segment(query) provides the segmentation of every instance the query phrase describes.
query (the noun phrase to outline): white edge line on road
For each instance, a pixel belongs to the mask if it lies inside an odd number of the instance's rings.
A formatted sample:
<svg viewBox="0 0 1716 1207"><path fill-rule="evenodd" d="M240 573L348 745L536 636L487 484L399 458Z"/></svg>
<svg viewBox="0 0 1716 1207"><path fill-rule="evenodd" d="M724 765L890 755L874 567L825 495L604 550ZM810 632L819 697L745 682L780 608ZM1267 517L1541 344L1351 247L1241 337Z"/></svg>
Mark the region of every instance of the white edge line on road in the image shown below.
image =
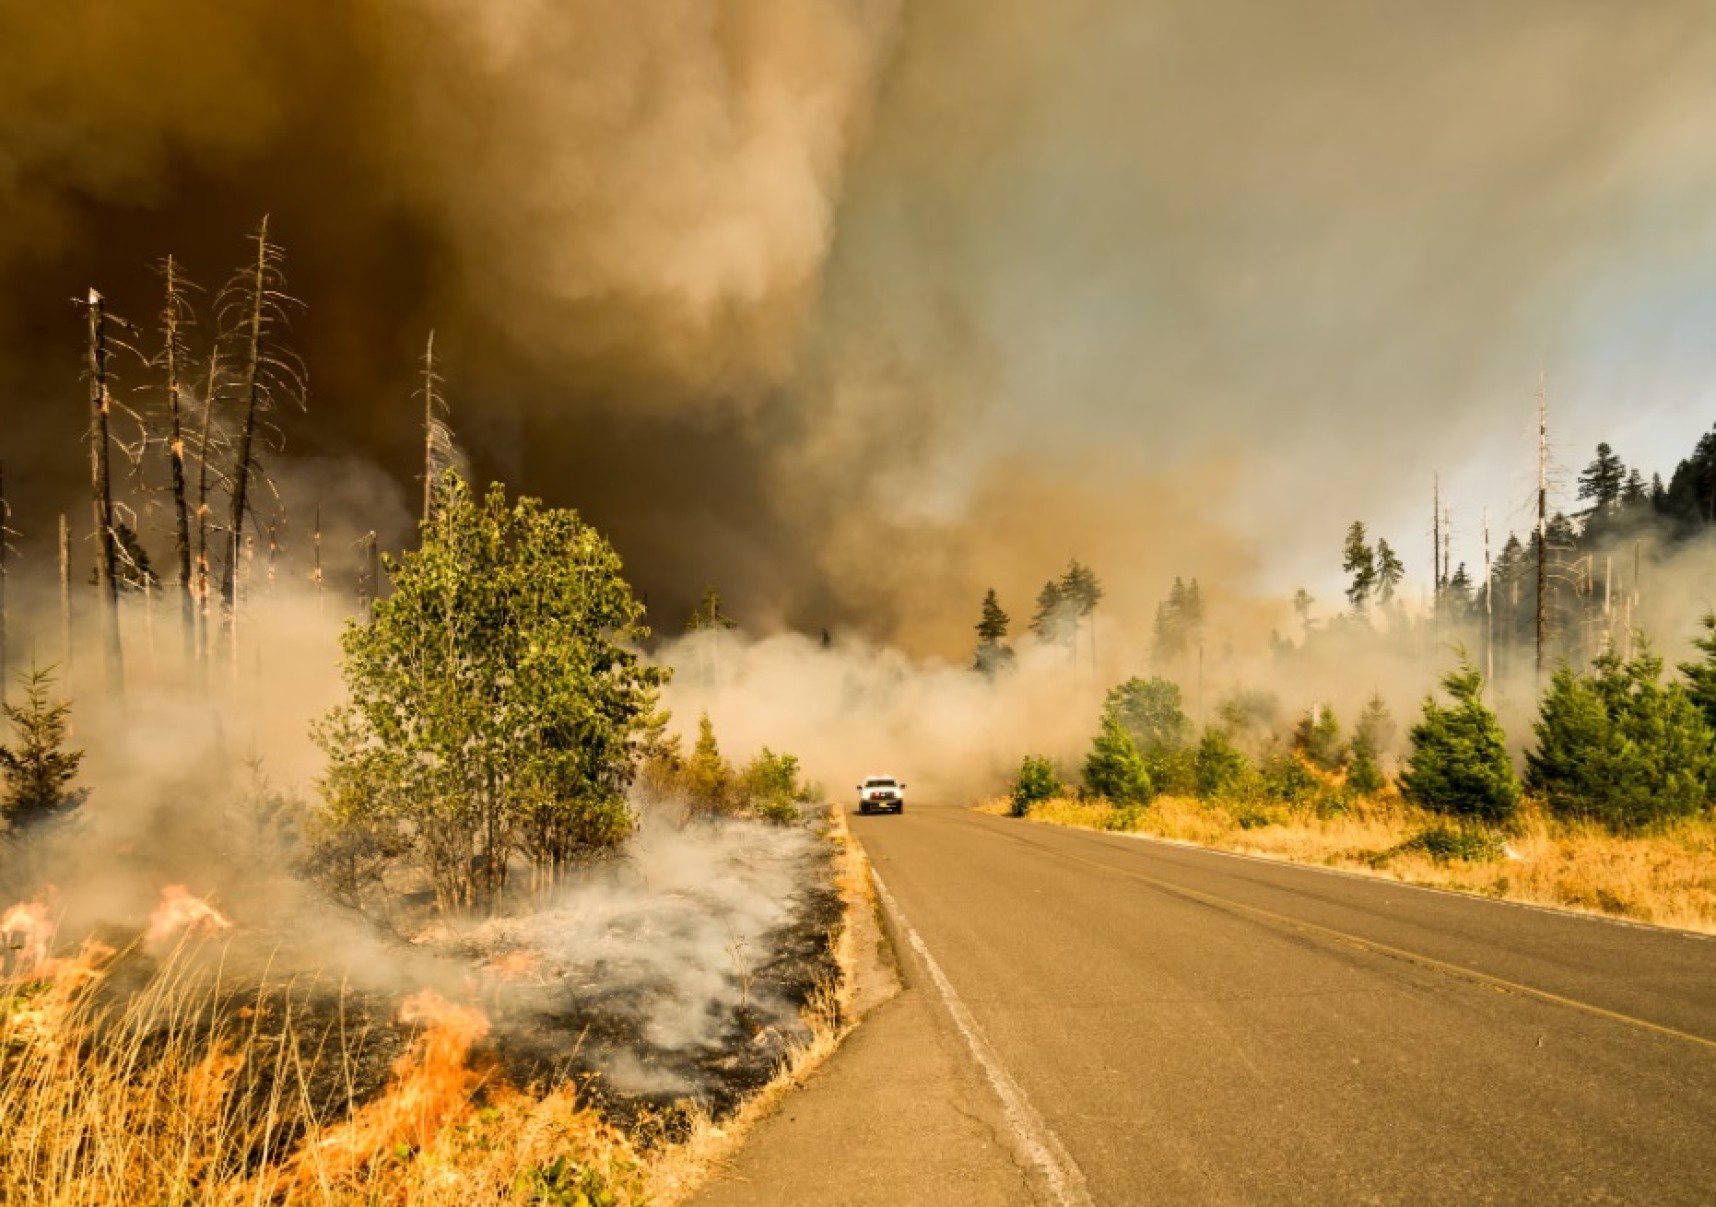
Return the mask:
<svg viewBox="0 0 1716 1207"><path fill-rule="evenodd" d="M1083 1173L1004 1066L923 940L908 921L873 867L870 872L879 897L924 965L956 1025L999 1100L1020 1152L1045 1178L1057 1204L1063 1207L1092 1207Z"/></svg>

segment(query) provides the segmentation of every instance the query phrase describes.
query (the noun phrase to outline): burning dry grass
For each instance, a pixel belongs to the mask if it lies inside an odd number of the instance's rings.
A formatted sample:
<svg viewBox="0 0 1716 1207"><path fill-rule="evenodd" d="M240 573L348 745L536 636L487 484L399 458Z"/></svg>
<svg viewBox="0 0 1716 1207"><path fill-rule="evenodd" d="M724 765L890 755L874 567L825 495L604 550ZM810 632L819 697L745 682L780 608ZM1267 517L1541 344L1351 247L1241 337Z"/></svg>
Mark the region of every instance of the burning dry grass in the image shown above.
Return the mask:
<svg viewBox="0 0 1716 1207"><path fill-rule="evenodd" d="M1716 829L1707 822L1687 822L1651 835L1621 838L1595 826L1558 821L1530 804L1487 858L1463 859L1425 836L1450 833L1448 820L1389 796L1363 798L1325 817L1310 809L1163 797L1147 808L1118 810L1102 802L1057 799L1033 806L1028 817L1035 822L1138 833L1230 851L1356 871L1402 881L1554 907L1600 913L1716 934ZM1006 813L1010 802L998 801L982 806L987 812Z"/></svg>
<svg viewBox="0 0 1716 1207"><path fill-rule="evenodd" d="M8 944L0 984L0 1201L38 1204L557 1203L613 1206L684 1199L780 1095L833 1052L849 1023L850 928L837 926L834 941L839 977L820 986L804 1012L805 1038L791 1045L773 1081L727 1118L693 1114L685 1141L614 1126L571 1081L520 1090L506 1080L485 1041L491 1023L482 1011L423 991L406 998L391 1015L384 1001L301 983L231 986L238 978L223 962L232 924L211 904L174 885L147 924L129 935L104 934L57 955L53 899L21 903L0 916ZM866 889L860 858L834 810L841 898L850 911ZM517 958L499 973L528 973Z"/></svg>
<svg viewBox="0 0 1716 1207"><path fill-rule="evenodd" d="M399 1022L408 1035L378 1092L366 1097L363 1065L374 1053L361 1031L330 1027L300 1010L293 994L259 989L243 1000L222 992L198 944L175 947L135 994L112 993L112 983L135 977L142 952L89 940L67 957L46 956L30 945L16 947L3 985L3 1055L0 1059L0 1201L38 1204L579 1202L643 1202L642 1164L627 1139L577 1102L570 1087L537 1097L487 1082L470 1049L487 1027L480 1013L422 993L407 1001Z"/></svg>

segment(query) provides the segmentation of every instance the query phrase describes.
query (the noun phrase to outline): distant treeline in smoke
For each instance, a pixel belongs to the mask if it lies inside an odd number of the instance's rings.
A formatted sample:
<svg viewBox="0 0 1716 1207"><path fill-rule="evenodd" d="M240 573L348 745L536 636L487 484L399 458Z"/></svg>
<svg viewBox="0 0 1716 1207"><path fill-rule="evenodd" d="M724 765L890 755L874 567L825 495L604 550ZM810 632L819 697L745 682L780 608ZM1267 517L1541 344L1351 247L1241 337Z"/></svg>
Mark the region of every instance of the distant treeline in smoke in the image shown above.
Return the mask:
<svg viewBox="0 0 1716 1207"><path fill-rule="evenodd" d="M1635 631L1645 627L1652 572L1716 534L1716 432L1702 435L1691 453L1677 464L1667 482L1656 472L1647 482L1639 468L1629 468L1605 441L1578 476L1577 510L1544 512L1541 535L1535 526L1523 538L1511 531L1491 559L1488 531L1484 532L1488 568L1449 563L1446 511L1438 511L1428 621L1461 626L1479 639L1493 676L1534 665L1546 670L1563 661L1582 666L1616 643L1630 645ZM1348 532L1343 569L1349 576L1347 621L1382 611L1393 625L1405 621L1393 589L1402 579L1402 566L1384 539L1371 546L1363 523L1355 522Z"/></svg>

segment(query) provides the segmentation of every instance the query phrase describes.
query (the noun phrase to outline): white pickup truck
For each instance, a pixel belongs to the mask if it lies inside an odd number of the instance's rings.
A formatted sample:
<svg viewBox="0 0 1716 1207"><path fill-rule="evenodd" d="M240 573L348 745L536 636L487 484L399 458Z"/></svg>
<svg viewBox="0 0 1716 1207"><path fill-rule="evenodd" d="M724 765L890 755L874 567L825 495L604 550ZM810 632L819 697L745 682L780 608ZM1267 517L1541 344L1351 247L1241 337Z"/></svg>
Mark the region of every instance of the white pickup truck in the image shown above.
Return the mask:
<svg viewBox="0 0 1716 1207"><path fill-rule="evenodd" d="M881 810L890 810L896 813L903 813L905 784L889 776L870 776L857 786L859 794L859 813L866 814Z"/></svg>

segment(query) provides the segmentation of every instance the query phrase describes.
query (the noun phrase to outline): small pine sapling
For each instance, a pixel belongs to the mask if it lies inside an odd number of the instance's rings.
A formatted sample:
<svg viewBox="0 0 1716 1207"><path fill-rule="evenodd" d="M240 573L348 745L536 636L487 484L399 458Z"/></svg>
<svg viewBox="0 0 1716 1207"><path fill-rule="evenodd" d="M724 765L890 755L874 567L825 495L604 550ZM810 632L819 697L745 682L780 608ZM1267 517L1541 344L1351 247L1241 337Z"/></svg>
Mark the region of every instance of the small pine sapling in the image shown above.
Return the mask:
<svg viewBox="0 0 1716 1207"><path fill-rule="evenodd" d="M33 665L18 676L23 698L19 705L5 704L0 709L14 734L10 745L0 745L0 776L5 780L0 809L10 830L18 831L66 813L80 804L85 794L72 788L85 752L65 747L69 728L70 703L52 698L53 671Z"/></svg>
<svg viewBox="0 0 1716 1207"><path fill-rule="evenodd" d="M1399 782L1407 798L1434 811L1492 824L1508 821L1516 812L1521 787L1506 750L1505 736L1495 715L1482 701L1484 678L1463 655L1460 667L1443 677L1442 686L1453 699L1453 707L1443 707L1433 697L1425 699L1422 719L1411 731L1412 752Z"/></svg>

